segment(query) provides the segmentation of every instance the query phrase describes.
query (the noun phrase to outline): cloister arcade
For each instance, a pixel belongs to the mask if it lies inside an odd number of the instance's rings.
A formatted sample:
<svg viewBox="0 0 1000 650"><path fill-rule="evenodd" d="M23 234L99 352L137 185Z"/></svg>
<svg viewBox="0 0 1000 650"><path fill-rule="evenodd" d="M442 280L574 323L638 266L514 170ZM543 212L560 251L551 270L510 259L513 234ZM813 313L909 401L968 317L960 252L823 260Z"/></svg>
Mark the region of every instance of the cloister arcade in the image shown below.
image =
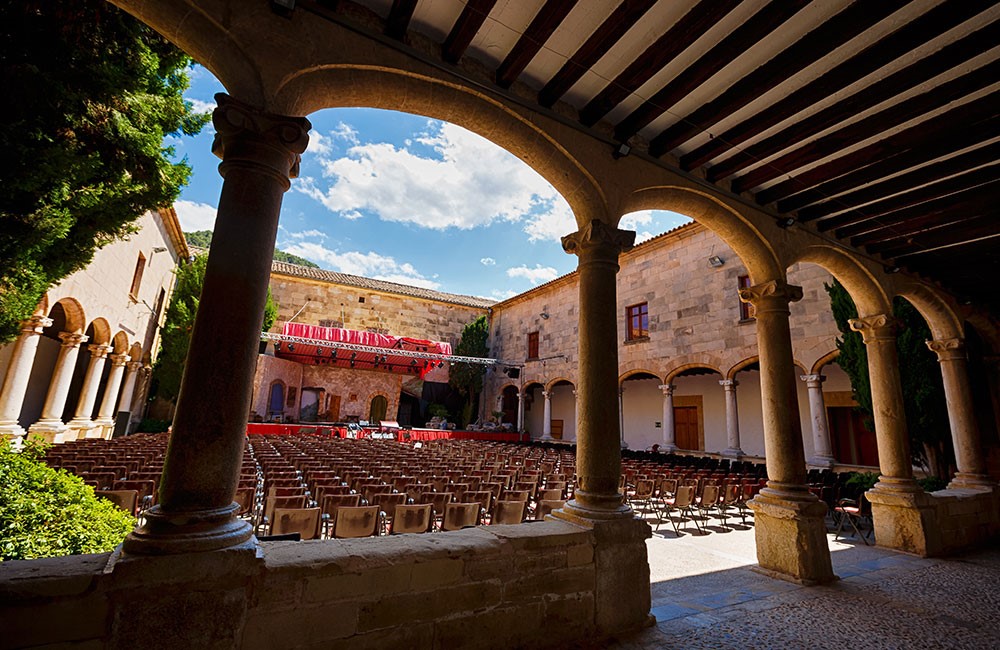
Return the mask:
<svg viewBox="0 0 1000 650"><path fill-rule="evenodd" d="M530 58L498 72L441 64L441 45L406 28L416 3L395 3L387 21L360 10L342 17L325 3L271 3L115 0L116 4L161 32L211 70L227 89L213 115L223 186L202 299L195 328L160 489L160 501L104 569L111 606L104 608L111 644L141 643L165 634L181 635L193 645L254 647L256 640L242 629L265 622L315 628L320 635L337 633L342 644L387 642L403 632L405 617L389 613L405 591L408 605L431 620L464 607L463 598L511 579L540 580L531 561L504 563L502 558L569 544L590 549L565 565L588 573L578 594L568 597L554 580L541 618L517 619L550 643L610 634L644 625L649 613L648 525L634 517L618 491L621 463L616 282L619 255L631 248L636 234L617 228L621 216L642 209L667 209L690 216L716 233L736 252L753 280L739 295L755 309L759 371L735 365L713 368L729 382L743 373L759 372L761 418L769 483L752 502L760 568L807 585L834 581L824 524L825 506L808 491L796 385L801 382L792 352L789 306L803 296L800 288L788 283L786 270L798 261L821 265L845 286L862 314L851 326L862 334L868 351L881 478L870 493L879 545L921 555L946 553L995 536L1000 528L1000 491L988 475L966 367L964 322L977 318L982 338L998 351L995 320L912 273L889 273L884 263L847 241L819 235L811 226L789 227L788 217L672 164L644 155L623 155L601 129L587 130L536 102L524 87L506 91ZM548 392L574 388L578 482L575 497L553 519L514 533L467 532L439 537L431 549L422 542L335 546L305 543L298 549L260 547L233 504L279 211L308 140L310 112L343 105L388 108L454 122L511 151L553 184L571 206L579 230L562 237L563 250L579 258L577 376L540 381ZM945 382L958 474L947 491L923 493L913 477L895 348L891 299L900 294L915 304L931 327ZM393 592L378 617L368 610L340 612L337 627L324 628L332 614L322 609L324 590L350 589L343 574L364 576L358 583ZM447 561L461 561L458 586L429 587L417 570ZM506 632L488 604L470 615L498 632L488 643L503 646ZM142 590L156 616L123 616ZM667 385L685 378L681 367L661 373L645 369ZM375 581L364 563L390 572ZM280 584L281 598L261 586ZM386 553L394 557L390 569L379 563ZM284 596L304 607L282 608ZM348 565L345 554L362 560Z"/></svg>

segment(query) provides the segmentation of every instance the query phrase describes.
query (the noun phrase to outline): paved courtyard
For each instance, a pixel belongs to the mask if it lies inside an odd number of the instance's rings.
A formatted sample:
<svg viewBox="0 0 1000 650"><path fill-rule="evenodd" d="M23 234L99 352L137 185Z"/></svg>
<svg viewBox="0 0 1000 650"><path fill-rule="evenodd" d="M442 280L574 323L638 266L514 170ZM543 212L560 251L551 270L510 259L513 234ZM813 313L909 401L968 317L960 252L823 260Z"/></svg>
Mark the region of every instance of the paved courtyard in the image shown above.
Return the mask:
<svg viewBox="0 0 1000 650"><path fill-rule="evenodd" d="M730 532L711 524L707 536L683 529L679 538L666 524L648 542L652 586L652 612L658 621L652 627L602 646L621 650L662 648L761 649L780 648L790 650L810 648L871 649L949 648L1000 649L1000 548L989 548L951 559L922 559L864 545L852 538L836 541L829 535L834 571L842 579L826 587L805 587L765 576L751 568L756 561L753 527L738 527Z"/></svg>

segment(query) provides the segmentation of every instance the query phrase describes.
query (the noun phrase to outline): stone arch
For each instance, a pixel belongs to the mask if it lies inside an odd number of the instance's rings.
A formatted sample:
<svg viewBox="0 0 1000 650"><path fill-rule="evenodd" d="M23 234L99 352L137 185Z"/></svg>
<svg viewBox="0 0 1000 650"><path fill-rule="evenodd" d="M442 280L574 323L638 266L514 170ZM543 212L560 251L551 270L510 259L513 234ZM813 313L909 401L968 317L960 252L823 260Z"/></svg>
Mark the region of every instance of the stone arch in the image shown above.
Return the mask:
<svg viewBox="0 0 1000 650"><path fill-rule="evenodd" d="M827 365L835 360L840 354L840 349L836 349L819 358L812 366L808 374L821 374L823 368Z"/></svg>
<svg viewBox="0 0 1000 650"><path fill-rule="evenodd" d="M574 390L576 389L576 385L574 381L564 376L560 376L549 381L546 385L545 390L550 391L557 385L561 383L565 383L573 386Z"/></svg>
<svg viewBox="0 0 1000 650"><path fill-rule="evenodd" d="M608 201L596 178L563 146L545 130L491 96L463 86L409 71L379 66L351 64L329 64L295 71L280 81L275 92L275 104L282 113L293 115L307 115L322 109L359 106L397 111L429 117L458 125L487 139L516 156L553 185L570 206L578 225L582 227L594 220L608 221Z"/></svg>
<svg viewBox="0 0 1000 650"><path fill-rule="evenodd" d="M66 297L57 301L53 306L58 305L61 307L65 316L65 331L69 332L82 333L86 330L87 323L85 312L81 304L74 298Z"/></svg>
<svg viewBox="0 0 1000 650"><path fill-rule="evenodd" d="M939 340L964 337L962 321L939 293L927 285L917 282L908 282L899 287L896 294L910 302L918 311L924 319L931 331L933 338Z"/></svg>
<svg viewBox="0 0 1000 650"><path fill-rule="evenodd" d="M734 364L725 374L725 378L729 380L733 379L738 372L747 368L755 364L759 363L759 356L756 355L748 357ZM796 361L792 362L801 367L803 365Z"/></svg>
<svg viewBox="0 0 1000 650"><path fill-rule="evenodd" d="M128 336L126 332L120 330L120 331L115 334L111 342L114 354L126 354L129 349L129 345Z"/></svg>
<svg viewBox="0 0 1000 650"><path fill-rule="evenodd" d="M112 338L110 326L105 318L100 317L94 319L89 326L93 328L93 335L89 343L94 344L106 344L110 343Z"/></svg>
<svg viewBox="0 0 1000 650"><path fill-rule="evenodd" d="M784 268L774 247L752 222L726 203L706 192L683 186L658 186L638 189L623 201L620 217L631 212L650 209L667 209L687 216L702 224L722 239L744 262L754 284L784 277Z"/></svg>
<svg viewBox="0 0 1000 650"><path fill-rule="evenodd" d="M649 375L650 377L659 379L660 375L657 373L650 370L640 368L627 371L620 375L618 381L619 387L625 381L631 377L638 375Z"/></svg>
<svg viewBox="0 0 1000 650"><path fill-rule="evenodd" d="M820 266L830 273L843 285L856 305L860 317L891 313L891 299L874 274L852 255L841 249L826 244L809 246L802 248L788 266L798 263L812 263Z"/></svg>
<svg viewBox="0 0 1000 650"><path fill-rule="evenodd" d="M39 302L36 306L33 315L42 316L46 316L49 312L49 297L47 292L42 297Z"/></svg>
<svg viewBox="0 0 1000 650"><path fill-rule="evenodd" d="M544 391L545 387L544 381L540 380L531 380L526 382L521 389L521 393L524 395L528 394L529 390L535 387L541 387Z"/></svg>
<svg viewBox="0 0 1000 650"><path fill-rule="evenodd" d="M139 362L143 360L144 354L141 344L135 341L130 348L128 353L131 361L135 362Z"/></svg>
<svg viewBox="0 0 1000 650"><path fill-rule="evenodd" d="M680 375L687 371L697 369L705 369L724 376L719 367L710 363L702 362L685 363L670 370L665 376L664 383L669 384Z"/></svg>

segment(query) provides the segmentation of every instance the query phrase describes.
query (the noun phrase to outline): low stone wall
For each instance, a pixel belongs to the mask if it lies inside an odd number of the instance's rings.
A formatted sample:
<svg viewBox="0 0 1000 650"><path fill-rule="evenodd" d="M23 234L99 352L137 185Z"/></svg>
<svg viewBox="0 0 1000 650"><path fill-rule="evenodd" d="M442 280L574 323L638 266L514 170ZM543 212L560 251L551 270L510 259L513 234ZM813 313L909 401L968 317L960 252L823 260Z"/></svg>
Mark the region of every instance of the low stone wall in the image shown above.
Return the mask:
<svg viewBox="0 0 1000 650"><path fill-rule="evenodd" d="M939 548L936 555L948 555L995 540L1000 536L1000 487L989 490L958 489L954 488L931 493L935 500L937 522L940 532Z"/></svg>
<svg viewBox="0 0 1000 650"><path fill-rule="evenodd" d="M296 648L317 647L494 648L559 646L633 628L647 620L649 607L648 567L643 540L649 527L636 520L590 528L552 519L518 526L491 526L453 532L372 539L267 543L211 553L161 557L121 557L118 553L0 564L0 618L3 622L2 647L23 648L73 643L82 648Z"/></svg>

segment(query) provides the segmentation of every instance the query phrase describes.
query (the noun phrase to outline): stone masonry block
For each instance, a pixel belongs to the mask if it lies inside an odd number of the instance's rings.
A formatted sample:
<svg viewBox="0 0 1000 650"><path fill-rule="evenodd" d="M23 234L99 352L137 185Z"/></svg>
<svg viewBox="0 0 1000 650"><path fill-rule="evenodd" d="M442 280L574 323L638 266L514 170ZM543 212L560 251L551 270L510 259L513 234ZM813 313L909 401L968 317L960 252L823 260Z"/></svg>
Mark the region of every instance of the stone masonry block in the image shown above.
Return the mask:
<svg viewBox="0 0 1000 650"><path fill-rule="evenodd" d="M499 604L502 596L501 582L495 580L442 588L426 592L415 592L383 598L375 602L365 603L360 609L358 623L358 632L364 632L420 621L427 621L445 617L458 612L479 610Z"/></svg>
<svg viewBox="0 0 1000 650"><path fill-rule="evenodd" d="M308 579L304 591L304 600L310 603L359 599L372 599L388 594L409 591L412 566L407 564L392 566L382 567L362 572L312 578Z"/></svg>
<svg viewBox="0 0 1000 650"><path fill-rule="evenodd" d="M100 594L88 597L64 599L45 604L35 603L18 606L0 606L0 619L3 623L0 633L2 647L14 648L47 643L65 643L100 638L106 634L109 607L106 598Z"/></svg>
<svg viewBox="0 0 1000 650"><path fill-rule="evenodd" d="M549 641L553 635L558 635L558 630L551 630L542 624L542 603L526 603L511 607L496 608L486 612L480 612L439 621L435 626L435 648L448 649L463 647L485 650L492 648L502 649L521 647L538 647Z"/></svg>
<svg viewBox="0 0 1000 650"><path fill-rule="evenodd" d="M588 566L560 569L547 572L526 574L504 585L504 601L508 603L539 599L549 594L556 594L563 595L584 592L593 592L595 588L595 570L593 565Z"/></svg>
<svg viewBox="0 0 1000 650"><path fill-rule="evenodd" d="M580 544L567 548L567 566L570 567L580 566L593 563L594 559L594 549L592 544Z"/></svg>
<svg viewBox="0 0 1000 650"><path fill-rule="evenodd" d="M339 639L353 635L357 629L358 617L358 605L353 603L344 603L336 607L322 606L275 612L259 612L249 617L244 630L242 650L269 650L275 648L293 648L328 640Z"/></svg>

